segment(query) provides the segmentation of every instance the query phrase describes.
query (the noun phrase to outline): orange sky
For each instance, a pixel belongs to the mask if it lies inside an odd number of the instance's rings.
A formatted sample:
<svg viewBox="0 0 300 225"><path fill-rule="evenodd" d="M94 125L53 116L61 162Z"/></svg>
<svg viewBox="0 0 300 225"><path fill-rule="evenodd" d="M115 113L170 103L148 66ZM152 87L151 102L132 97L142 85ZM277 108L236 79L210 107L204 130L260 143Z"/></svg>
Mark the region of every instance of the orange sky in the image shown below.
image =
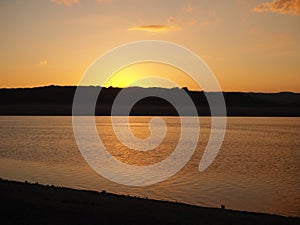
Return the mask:
<svg viewBox="0 0 300 225"><path fill-rule="evenodd" d="M97 58L114 47L130 42L142 40L163 40L173 42L186 47L199 55L209 66L215 74L223 91L243 91L270 92L289 91L300 92L300 0L228 0L224 1L214 0L147 0L67 0L21 1L2 0L0 4L1 41L0 62L0 74L1 78L0 87L30 87L54 84L61 85L77 85L88 66ZM140 76L162 76L174 81L180 86L187 86L191 89L199 89L187 75L169 66L146 63L142 65L136 65L119 72L107 85L118 86L126 86L131 80ZM163 83L141 83L142 86L169 86Z"/></svg>

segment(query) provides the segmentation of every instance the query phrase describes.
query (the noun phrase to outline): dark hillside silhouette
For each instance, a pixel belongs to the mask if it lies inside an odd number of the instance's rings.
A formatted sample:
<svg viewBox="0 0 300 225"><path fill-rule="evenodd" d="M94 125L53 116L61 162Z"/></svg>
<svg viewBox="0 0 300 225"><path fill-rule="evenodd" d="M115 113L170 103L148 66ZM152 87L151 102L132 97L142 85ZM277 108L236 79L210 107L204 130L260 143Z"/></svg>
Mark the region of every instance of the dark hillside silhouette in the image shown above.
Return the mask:
<svg viewBox="0 0 300 225"><path fill-rule="evenodd" d="M74 94L76 90L76 86L53 86L30 88L0 89L0 115L72 115L72 106ZM223 92L227 109L228 116L300 116L300 94L288 92L274 93L254 93L232 92ZM155 97L148 97L140 100L131 111L131 115L177 115L176 111L172 105L163 99ZM110 115L112 105L121 88L113 88L102 88L98 98L96 109L96 115ZM161 88L161 90L171 95L177 92L186 91L196 105L199 116L209 116L210 112L204 91L190 91L185 88L181 89L176 88L170 89ZM145 89L138 87L131 87L125 89L138 96ZM88 91L99 89L100 87L89 86L83 87ZM213 95L213 92L208 92L207 95Z"/></svg>

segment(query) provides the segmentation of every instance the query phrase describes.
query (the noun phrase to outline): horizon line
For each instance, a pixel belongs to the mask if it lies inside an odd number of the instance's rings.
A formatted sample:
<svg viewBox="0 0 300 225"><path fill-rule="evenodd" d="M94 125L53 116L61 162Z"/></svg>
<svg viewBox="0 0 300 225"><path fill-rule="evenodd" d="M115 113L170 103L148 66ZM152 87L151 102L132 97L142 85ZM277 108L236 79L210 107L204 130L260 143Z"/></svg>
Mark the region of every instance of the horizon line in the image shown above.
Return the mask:
<svg viewBox="0 0 300 225"><path fill-rule="evenodd" d="M168 90L177 89L181 90L179 89L185 90L191 92L199 92L216 93L220 91L213 91L198 90L194 90L190 89L187 87L160 87L156 86L150 87L132 86L124 87L119 87L109 86L109 87L97 85L87 85L83 86L71 85L63 85L49 84L51 85L46 85L27 87L0 87L0 90L15 89L30 89L56 87L64 88L71 87L91 87L98 88L113 89L117 89L136 88L146 89L155 88L159 88ZM285 90L285 91L270 92L256 91L221 91L223 93L248 93L267 94L280 94L287 93L296 94L300 94L300 92L296 92L290 91Z"/></svg>

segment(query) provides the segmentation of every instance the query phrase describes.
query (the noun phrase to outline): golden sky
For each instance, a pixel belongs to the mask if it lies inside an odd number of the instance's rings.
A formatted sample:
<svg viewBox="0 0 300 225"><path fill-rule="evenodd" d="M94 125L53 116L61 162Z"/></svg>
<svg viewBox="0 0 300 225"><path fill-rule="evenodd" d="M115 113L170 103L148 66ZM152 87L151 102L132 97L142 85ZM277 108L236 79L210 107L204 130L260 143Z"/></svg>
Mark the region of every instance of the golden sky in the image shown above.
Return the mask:
<svg viewBox="0 0 300 225"><path fill-rule="evenodd" d="M163 40L173 42L188 48L197 54L207 63L214 73L223 91L238 91L271 92L287 91L300 92L300 0L118 0L1 0L0 5L0 20L1 28L0 43L1 47L0 56L0 87L28 87L50 85L77 85L85 71L94 60L113 48L129 42L144 40ZM169 66L156 65L150 62L126 68L111 79L108 85L117 86L127 86L132 79L142 75L155 76L162 76L175 81L180 86L186 86L192 89L199 89L189 77L178 70ZM139 83L143 86L169 86L163 83L158 84L154 83L147 84Z"/></svg>

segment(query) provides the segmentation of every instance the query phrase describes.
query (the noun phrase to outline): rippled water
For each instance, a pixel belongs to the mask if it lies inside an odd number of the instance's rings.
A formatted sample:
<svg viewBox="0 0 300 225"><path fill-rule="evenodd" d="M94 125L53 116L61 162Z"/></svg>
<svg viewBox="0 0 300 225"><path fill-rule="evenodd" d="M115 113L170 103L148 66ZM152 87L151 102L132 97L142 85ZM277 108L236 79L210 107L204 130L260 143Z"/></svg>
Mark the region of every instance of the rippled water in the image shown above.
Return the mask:
<svg viewBox="0 0 300 225"><path fill-rule="evenodd" d="M184 202L203 206L218 207L222 204L226 205L226 208L251 211L264 212L300 217L300 118L258 118L254 117L228 118L228 126L223 144L219 154L210 167L203 172L199 172L198 166L210 134L210 117L200 117L201 129L198 146L192 158L184 168L174 176L163 182L145 187L130 187L117 184L105 179L92 170L83 159L76 145L73 134L71 117L17 117L1 116L0 121L0 177L8 179L36 182L83 189L102 190L121 194ZM114 134L109 117L97 117L96 121L99 135L111 154L119 160L132 165L149 165L165 159L177 145L180 135L180 120L176 117L163 117L168 126L166 138L158 147L150 151L142 152L129 149L117 140ZM130 117L130 124L132 132L139 138L147 138L150 134L148 127L151 117ZM120 128L125 125L120 123L116 129ZM122 179L135 179L131 177Z"/></svg>

